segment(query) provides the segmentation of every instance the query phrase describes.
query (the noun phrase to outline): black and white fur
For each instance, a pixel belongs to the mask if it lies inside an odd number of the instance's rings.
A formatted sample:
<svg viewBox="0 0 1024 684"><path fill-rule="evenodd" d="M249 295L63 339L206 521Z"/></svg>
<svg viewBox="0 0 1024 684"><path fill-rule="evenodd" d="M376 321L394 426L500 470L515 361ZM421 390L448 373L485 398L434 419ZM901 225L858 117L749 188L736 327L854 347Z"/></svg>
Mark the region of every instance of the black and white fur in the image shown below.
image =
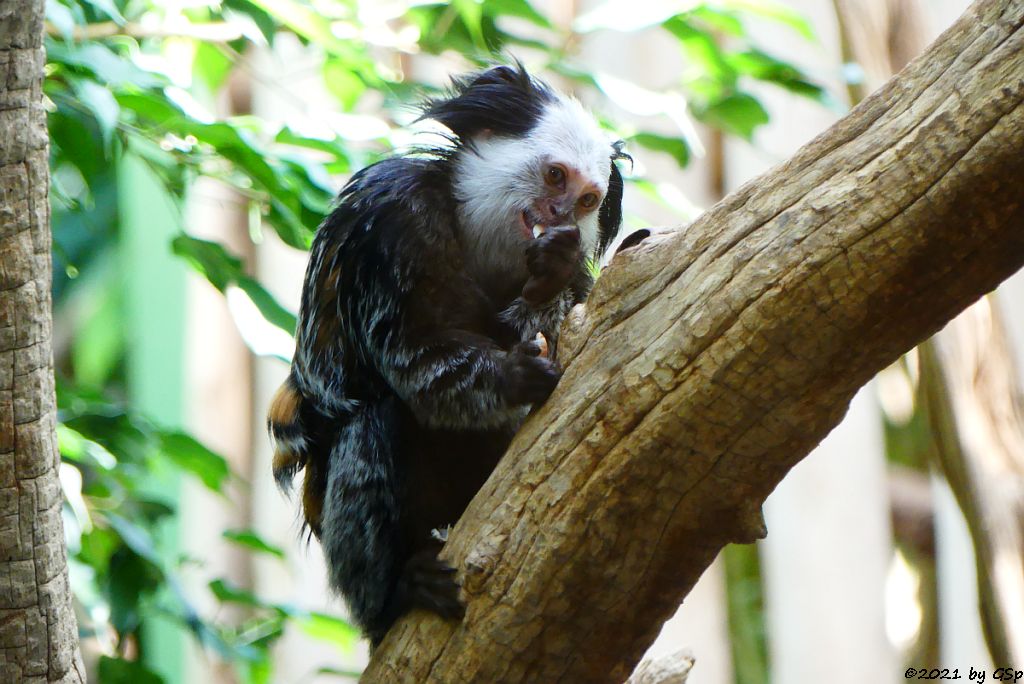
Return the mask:
<svg viewBox="0 0 1024 684"><path fill-rule="evenodd" d="M553 360L558 328L569 307L585 298L593 282L586 261L597 260L613 239L621 221L622 179L613 161L623 155L578 102L555 92L518 66L500 66L455 80L447 96L426 102L423 117L439 121L451 131L451 147L384 160L358 172L339 195L337 206L316 232L304 284L296 352L290 375L269 409L268 424L276 443L274 473L283 487L299 469L305 469L303 505L307 525L323 544L331 585L344 596L355 620L377 644L397 617L412 607L423 607L453 618L462 614L452 570L436 557L439 546L431 531L454 523L493 469L529 409L547 398L561 374ZM546 358L531 340L542 332L553 349ZM535 224L546 230L539 238L530 233Z"/></svg>

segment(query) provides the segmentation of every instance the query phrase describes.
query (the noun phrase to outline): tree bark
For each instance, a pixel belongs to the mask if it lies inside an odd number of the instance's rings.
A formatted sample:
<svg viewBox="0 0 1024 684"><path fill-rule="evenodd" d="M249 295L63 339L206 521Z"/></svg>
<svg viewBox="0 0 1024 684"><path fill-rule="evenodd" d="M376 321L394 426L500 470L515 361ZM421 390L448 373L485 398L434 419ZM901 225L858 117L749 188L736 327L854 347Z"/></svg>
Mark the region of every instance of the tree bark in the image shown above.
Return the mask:
<svg viewBox="0 0 1024 684"><path fill-rule="evenodd" d="M461 624L418 613L403 618L377 650L363 680L371 682L622 682L673 610L726 543L751 541L765 534L760 505L784 475L838 423L859 386L1024 264L1024 1L982 0L904 71L784 164L739 189L685 229L658 235L616 257L599 280L585 308L574 311L561 340L565 375L551 399L528 420L497 469L451 534L445 555L460 571L469 611Z"/></svg>
<svg viewBox="0 0 1024 684"><path fill-rule="evenodd" d="M51 268L48 195L49 184L46 121L42 101L42 82L45 57L42 45L44 2L40 0L5 0L0 6L0 682L81 682L85 680L70 593L61 516L62 496L58 475L59 457L55 434L56 419L51 344Z"/></svg>

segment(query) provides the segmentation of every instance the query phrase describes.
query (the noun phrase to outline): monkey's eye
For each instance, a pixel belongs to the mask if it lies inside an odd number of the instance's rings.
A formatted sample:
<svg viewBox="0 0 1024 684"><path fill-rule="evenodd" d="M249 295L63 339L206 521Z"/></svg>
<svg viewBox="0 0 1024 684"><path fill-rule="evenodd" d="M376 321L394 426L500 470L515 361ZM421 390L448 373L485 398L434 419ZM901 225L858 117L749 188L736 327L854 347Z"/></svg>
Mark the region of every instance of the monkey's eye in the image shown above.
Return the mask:
<svg viewBox="0 0 1024 684"><path fill-rule="evenodd" d="M598 201L598 194L591 192L589 192L580 197L579 202L580 206L586 209L590 209L597 205Z"/></svg>
<svg viewBox="0 0 1024 684"><path fill-rule="evenodd" d="M551 185L560 186L566 181L566 172L561 166L553 165L546 170L545 177L546 182Z"/></svg>

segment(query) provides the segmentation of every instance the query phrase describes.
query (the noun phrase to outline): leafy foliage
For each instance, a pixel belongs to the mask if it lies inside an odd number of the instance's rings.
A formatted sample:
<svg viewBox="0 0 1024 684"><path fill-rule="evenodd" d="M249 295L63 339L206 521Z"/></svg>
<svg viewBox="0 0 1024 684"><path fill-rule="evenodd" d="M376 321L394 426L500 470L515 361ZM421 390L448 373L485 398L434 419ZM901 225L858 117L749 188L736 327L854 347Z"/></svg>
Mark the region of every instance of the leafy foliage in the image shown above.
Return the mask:
<svg viewBox="0 0 1024 684"><path fill-rule="evenodd" d="M83 631L102 646L97 669L103 682L158 682L139 636L155 618L171 619L209 651L232 663L244 682L273 682L271 650L288 625L348 649L357 640L355 629L339 618L268 601L221 578L206 587L218 604L233 609L206 616L182 587L192 559L177 557L166 543L179 502L156 484L189 476L225 498L243 483L223 458L185 432L156 424L131 405L125 364L133 349L123 325L126 303L122 246L126 235L145 227L124 224L118 211L125 189L116 169L123 158L144 160L180 208L200 175L216 179L233 188L248 206L250 236L258 242L268 229L294 248L306 249L339 184L339 177L376 159L403 140L396 131L409 119L408 101L436 86L411 81L401 65L414 55L457 52L478 65L526 47L552 71L639 114L661 116L662 130L619 130L630 144L665 153L683 167L693 158L695 137L689 116L749 140L768 115L748 85L759 80L815 100L825 100L823 91L792 65L771 56L749 40L749 21L779 22L806 39L813 38L803 18L767 0L725 0L685 3L685 11L651 11L647 4L610 0L566 29L525 0L463 0L415 2L381 9L368 0L218 0L169 4L154 0L48 0L46 93L50 106L55 302L59 324L68 328L70 344L58 356L59 439L74 590L85 615ZM302 116L281 122L248 115L244 103L228 116L218 113L235 77L256 78L250 59L285 38L317 56L321 87L334 99L335 111L312 124ZM674 37L688 68L670 93L654 93L583 68L573 57L573 47L586 32L654 28ZM187 234L184 226L167 247L168 258L181 258L223 294L241 290L269 324L293 334L296 318L253 277L251 267L221 244ZM284 552L249 529L223 531L224 542L271 559L281 559ZM638 186L658 197L656 184L637 178ZM353 674L325 667L319 672L336 676Z"/></svg>

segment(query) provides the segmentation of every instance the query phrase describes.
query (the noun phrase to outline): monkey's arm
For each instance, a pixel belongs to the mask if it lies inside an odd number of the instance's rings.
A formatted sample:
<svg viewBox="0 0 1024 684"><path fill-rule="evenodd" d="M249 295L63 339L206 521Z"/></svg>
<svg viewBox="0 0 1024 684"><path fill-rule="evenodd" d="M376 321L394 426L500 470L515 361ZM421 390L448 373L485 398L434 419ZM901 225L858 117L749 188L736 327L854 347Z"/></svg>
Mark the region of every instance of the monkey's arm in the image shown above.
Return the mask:
<svg viewBox="0 0 1024 684"><path fill-rule="evenodd" d="M520 419L526 406L544 401L550 394L559 378L559 372L548 359L537 357L537 350L528 345L519 345L510 351L501 350L490 338L458 330L440 330L430 334L410 335L408 340L397 334L379 347L377 356L380 369L389 384L423 424L432 427L484 429L503 426Z"/></svg>
<svg viewBox="0 0 1024 684"><path fill-rule="evenodd" d="M505 349L490 337L494 327L493 304L466 273L456 249L443 239L444 232L427 225L403 231L403 239L390 242L384 235L372 245L374 254L361 254L352 269L360 285L344 291L367 293L354 298L352 320L359 321L359 343L372 367L425 426L484 429L507 425L521 419L527 406L544 401L556 385L560 373L551 361L537 356L538 350L527 344Z"/></svg>

